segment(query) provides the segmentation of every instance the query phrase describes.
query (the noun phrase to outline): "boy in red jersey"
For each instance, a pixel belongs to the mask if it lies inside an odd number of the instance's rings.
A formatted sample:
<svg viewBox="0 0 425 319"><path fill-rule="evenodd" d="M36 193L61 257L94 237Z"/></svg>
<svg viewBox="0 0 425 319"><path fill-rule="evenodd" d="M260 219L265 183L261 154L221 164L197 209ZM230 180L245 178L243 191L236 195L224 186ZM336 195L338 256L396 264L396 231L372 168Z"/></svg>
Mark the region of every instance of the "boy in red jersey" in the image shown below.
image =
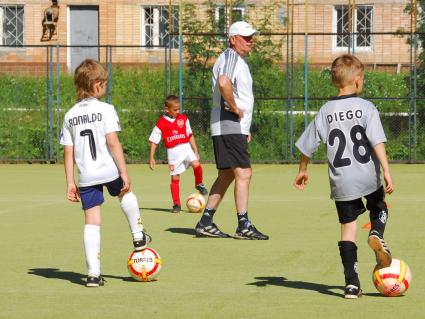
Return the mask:
<svg viewBox="0 0 425 319"><path fill-rule="evenodd" d="M208 191L203 183L203 173L199 155L194 137L190 125L188 118L184 115L180 113L180 102L178 97L174 95L169 95L165 101L165 110L166 114L161 117L157 122L149 138L151 145L149 167L153 170L155 166L155 161L154 154L161 139L163 139L167 152L168 161L170 169L171 181L170 185L173 204L172 212L177 213L181 211L181 207L179 187L180 176L189 166L193 167L195 179L195 188L203 195L207 195Z"/></svg>

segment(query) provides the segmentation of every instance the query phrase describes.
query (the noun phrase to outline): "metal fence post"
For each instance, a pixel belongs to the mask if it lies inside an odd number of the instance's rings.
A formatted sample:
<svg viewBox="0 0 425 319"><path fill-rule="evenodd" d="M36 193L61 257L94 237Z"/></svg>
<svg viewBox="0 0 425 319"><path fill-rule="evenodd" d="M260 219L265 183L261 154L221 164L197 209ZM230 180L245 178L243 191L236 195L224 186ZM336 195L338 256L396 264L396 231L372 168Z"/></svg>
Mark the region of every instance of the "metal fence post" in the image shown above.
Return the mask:
<svg viewBox="0 0 425 319"><path fill-rule="evenodd" d="M49 105L48 109L49 125L49 129L48 127L49 133L49 138L48 143L49 147L49 153L48 160L51 161L53 160L53 46L49 46Z"/></svg>
<svg viewBox="0 0 425 319"><path fill-rule="evenodd" d="M107 45L105 48L106 52L106 62L108 73L108 77L107 96L107 103L112 103L112 96L113 82L112 71L113 73L112 66L112 46Z"/></svg>
<svg viewBox="0 0 425 319"><path fill-rule="evenodd" d="M56 46L56 103L57 125L57 133L56 137L57 139L55 145L56 143L56 162L60 161L59 160L59 146L61 130L60 121L60 98L61 94L60 87L60 46L58 43Z"/></svg>
<svg viewBox="0 0 425 319"><path fill-rule="evenodd" d="M414 161L418 160L417 159L417 153L416 155L417 149L417 42L417 33L415 33L414 36L413 48L414 52L413 67L413 126L414 138L413 145L414 149L413 156Z"/></svg>
<svg viewBox="0 0 425 319"><path fill-rule="evenodd" d="M305 69L305 88L304 92L305 110L305 128L307 128L308 124L308 108L309 110L308 103L308 32L306 32L305 35L305 61L304 65Z"/></svg>

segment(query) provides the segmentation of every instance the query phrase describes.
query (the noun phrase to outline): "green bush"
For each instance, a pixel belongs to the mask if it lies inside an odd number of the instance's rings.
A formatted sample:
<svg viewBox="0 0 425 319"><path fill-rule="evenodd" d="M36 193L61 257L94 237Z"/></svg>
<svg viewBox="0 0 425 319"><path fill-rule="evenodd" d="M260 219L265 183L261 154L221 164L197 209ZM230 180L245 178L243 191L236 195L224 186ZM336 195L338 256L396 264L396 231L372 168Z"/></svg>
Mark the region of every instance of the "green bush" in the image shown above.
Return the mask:
<svg viewBox="0 0 425 319"><path fill-rule="evenodd" d="M38 159L48 159L50 151L53 155L53 159L63 157L56 153L57 145L56 137L58 133L57 115L60 119L60 126L64 114L75 102L75 90L70 75L62 75L60 79L60 112L56 112L56 95L52 97L52 134L50 138L46 97L46 82L45 78L10 76L3 74L0 78L0 96L2 100L0 116L0 158L33 160ZM304 100L292 100L289 104L284 95L285 75L278 66L270 66L267 73L264 69L253 73L256 102L252 128L253 139L250 145L250 153L254 161L284 161L297 159L299 154L293 144L304 130ZM163 111L164 89L164 70L150 68L126 70L114 67L112 79L112 102L116 107L120 117L123 130L121 138L128 161L147 161L149 156L149 145L148 138L153 127ZM408 148L415 146L409 134L413 129L408 116L410 105L408 100L373 100L380 110L383 124L389 141L387 146L390 160L407 160L414 151ZM195 84L193 88L188 84L197 82L192 78L189 83L190 73L185 69L184 78L184 110L189 116L201 155L203 160L214 160L209 128L209 114L211 107L211 89L209 79L203 87ZM376 72L367 72L364 95L370 97L405 97L408 91L403 76ZM328 70L309 70L309 98L325 98L335 94L335 90L330 83L330 75ZM416 158L425 160L424 116L417 116ZM293 75L295 96L304 95L304 72L296 67ZM325 101L321 100L309 100L309 111L317 111ZM156 156L160 160L166 160L165 148L161 145ZM325 148L320 148L313 159L325 160ZM270 96L283 98L281 100L261 100ZM178 94L177 85L170 88L174 94ZM178 74L174 68L172 78L177 80ZM312 120L314 113L308 115L308 121ZM190 99L202 95L204 99ZM173 80L173 85L179 82Z"/></svg>

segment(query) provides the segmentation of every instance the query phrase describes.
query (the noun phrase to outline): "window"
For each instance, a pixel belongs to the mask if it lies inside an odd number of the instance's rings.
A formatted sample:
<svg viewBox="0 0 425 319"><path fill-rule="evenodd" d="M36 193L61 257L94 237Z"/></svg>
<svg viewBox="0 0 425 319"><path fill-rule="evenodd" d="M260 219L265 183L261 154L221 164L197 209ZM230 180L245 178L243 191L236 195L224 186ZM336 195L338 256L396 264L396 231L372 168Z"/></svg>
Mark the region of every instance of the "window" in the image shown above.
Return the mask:
<svg viewBox="0 0 425 319"><path fill-rule="evenodd" d="M352 42L350 46L357 49L371 49L373 44L373 35L364 33L369 33L373 32L373 6L360 5L356 6L354 10L353 9L350 16L348 6L334 6L334 32L339 33L349 32L349 28L351 28L352 32L359 33L363 33L354 35L350 38ZM347 35L336 35L334 38L334 47L337 49L347 49L349 46L350 37Z"/></svg>
<svg viewBox="0 0 425 319"><path fill-rule="evenodd" d="M0 44L5 45L23 45L24 21L24 7L17 5L0 5Z"/></svg>
<svg viewBox="0 0 425 319"><path fill-rule="evenodd" d="M178 36L170 36L169 31L170 15L168 6L144 6L142 9L142 37L141 41L143 46L171 46L171 48L178 48L179 44ZM179 22L177 6L172 6L172 33L179 29L178 22Z"/></svg>
<svg viewBox="0 0 425 319"><path fill-rule="evenodd" d="M222 6L218 6L216 9L215 16L218 26L218 32L225 33L226 33L228 28L230 25L230 18L228 15L226 20L226 7ZM232 23L238 21L244 20L245 8L241 7L232 7L232 18L231 16ZM227 29L226 27L226 23L228 24Z"/></svg>

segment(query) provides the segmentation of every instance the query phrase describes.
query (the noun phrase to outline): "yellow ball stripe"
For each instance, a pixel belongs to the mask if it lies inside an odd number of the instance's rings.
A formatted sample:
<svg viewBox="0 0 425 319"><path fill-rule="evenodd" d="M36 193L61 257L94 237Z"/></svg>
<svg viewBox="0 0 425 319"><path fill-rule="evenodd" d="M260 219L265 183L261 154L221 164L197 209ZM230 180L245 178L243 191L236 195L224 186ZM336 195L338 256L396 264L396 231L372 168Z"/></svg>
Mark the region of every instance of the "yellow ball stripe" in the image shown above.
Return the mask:
<svg viewBox="0 0 425 319"><path fill-rule="evenodd" d="M397 284L401 284L404 280L407 269L406 265L404 261L400 260L400 271L399 275L397 279Z"/></svg>
<svg viewBox="0 0 425 319"><path fill-rule="evenodd" d="M376 270L374 273L374 277L377 282L378 280L379 285L382 286L384 285L383 281L380 275L379 270Z"/></svg>

